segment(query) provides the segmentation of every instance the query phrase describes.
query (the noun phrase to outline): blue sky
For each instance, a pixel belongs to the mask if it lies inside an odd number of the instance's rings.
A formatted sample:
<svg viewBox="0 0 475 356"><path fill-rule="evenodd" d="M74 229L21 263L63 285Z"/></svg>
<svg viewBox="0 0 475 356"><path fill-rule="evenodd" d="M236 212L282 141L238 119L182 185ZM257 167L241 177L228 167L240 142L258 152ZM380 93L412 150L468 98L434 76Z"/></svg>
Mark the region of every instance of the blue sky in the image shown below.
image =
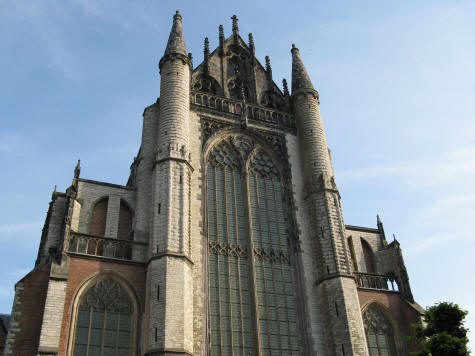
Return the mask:
<svg viewBox="0 0 475 356"><path fill-rule="evenodd" d="M55 185L63 192L70 184L76 159L82 158L82 177L125 185L130 164L139 147L143 109L154 102L159 95L158 61L163 53L176 7L182 12L186 43L196 65L202 60L203 39L208 35L212 49L218 44L218 25L223 23L226 36L231 32L231 15L237 14L242 37L253 31L257 57L263 64L265 54L270 56L275 80L279 85L283 77L290 79L291 67L290 44L295 42L321 99L321 109L342 201L345 224L375 227L377 213L381 215L388 237L395 233L402 246L415 298L423 307L442 301L454 301L470 312L468 326L475 331L475 238L475 65L475 1L404 1L392 2L370 1L313 1L283 2L256 0L235 2L159 1L102 1L98 0L52 1L0 0L0 151L2 198L0 218L0 313L10 313L14 283L33 267L48 203Z"/></svg>

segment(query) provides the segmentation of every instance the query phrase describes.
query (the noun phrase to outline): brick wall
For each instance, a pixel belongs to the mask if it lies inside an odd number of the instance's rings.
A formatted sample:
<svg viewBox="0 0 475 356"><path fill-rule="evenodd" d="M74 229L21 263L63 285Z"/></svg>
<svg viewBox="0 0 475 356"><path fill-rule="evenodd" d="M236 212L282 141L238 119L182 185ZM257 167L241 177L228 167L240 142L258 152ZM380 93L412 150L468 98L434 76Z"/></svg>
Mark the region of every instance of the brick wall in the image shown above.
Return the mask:
<svg viewBox="0 0 475 356"><path fill-rule="evenodd" d="M70 324L73 299L78 289L83 282L101 272L112 272L126 280L133 289L138 297L139 311L139 324L144 311L145 289L145 267L136 265L107 262L83 258L70 257L69 265L68 282L65 298L64 309L64 314L62 320L58 356L62 356L66 355L67 344L69 340L69 335L71 326ZM137 335L139 341L140 339L140 328L137 328Z"/></svg>
<svg viewBox="0 0 475 356"><path fill-rule="evenodd" d="M43 265L33 270L17 283L15 287L15 296L10 323L10 328L5 349L5 356L31 356L37 353L39 343L40 335L49 277L50 265Z"/></svg>
<svg viewBox="0 0 475 356"><path fill-rule="evenodd" d="M396 343L399 350L407 352L406 346L410 351L414 351L417 349L413 343L407 343L407 337L413 334L412 324L418 323L420 320L420 313L407 302L403 300L399 294L391 292L370 291L364 290L358 290L359 302L362 309L366 307L373 302L377 302L385 307L390 311L392 316L397 324L398 332Z"/></svg>

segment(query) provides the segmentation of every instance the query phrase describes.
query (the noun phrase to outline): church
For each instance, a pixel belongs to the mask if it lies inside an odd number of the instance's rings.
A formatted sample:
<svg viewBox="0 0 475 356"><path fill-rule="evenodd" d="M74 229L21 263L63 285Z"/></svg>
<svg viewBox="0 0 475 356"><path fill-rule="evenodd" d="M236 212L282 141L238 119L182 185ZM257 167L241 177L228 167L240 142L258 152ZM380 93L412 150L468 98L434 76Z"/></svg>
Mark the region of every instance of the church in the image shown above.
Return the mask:
<svg viewBox="0 0 475 356"><path fill-rule="evenodd" d="M291 45L292 78L290 90L284 78L281 89L274 81L268 56L262 65L256 58L252 34L245 40L240 36L237 16L232 16L232 33L227 38L219 25L219 46L211 52L207 37L204 41L204 60L194 67L192 55L187 52L181 14L175 13L168 42L158 65L161 78L159 99L144 110L141 146L130 167L130 177L124 186L81 177L79 161L75 169L71 186L64 192L53 191L42 234L35 267L15 285L15 295L4 351L5 356L57 355L62 356L171 356L238 355L403 356L415 349L409 338L414 323L419 323L424 310L414 301L400 246L396 239L388 243L379 215L373 228L344 224L339 193L319 109L319 94L308 75L297 46Z"/></svg>

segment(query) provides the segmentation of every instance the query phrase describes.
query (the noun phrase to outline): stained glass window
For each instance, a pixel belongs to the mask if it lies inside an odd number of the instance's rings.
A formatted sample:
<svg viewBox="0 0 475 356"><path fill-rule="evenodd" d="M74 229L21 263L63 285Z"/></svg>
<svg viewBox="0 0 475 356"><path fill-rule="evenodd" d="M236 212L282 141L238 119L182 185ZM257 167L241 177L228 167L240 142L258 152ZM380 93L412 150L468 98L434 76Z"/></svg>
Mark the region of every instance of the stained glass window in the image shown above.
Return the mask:
<svg viewBox="0 0 475 356"><path fill-rule="evenodd" d="M97 281L80 297L76 320L73 350L73 356L130 356L132 351L133 316L133 305L129 296L117 282L110 278L105 278Z"/></svg>
<svg viewBox="0 0 475 356"><path fill-rule="evenodd" d="M235 137L222 141L214 147L208 157L207 176L207 214L210 303L209 307L211 355L251 355L258 346L263 355L291 355L299 351L287 231L285 224L282 190L279 174L270 157L249 140L243 137ZM242 167L248 162L249 172L245 172ZM258 340L259 346L254 344L254 340ZM255 330L257 325L260 331Z"/></svg>
<svg viewBox="0 0 475 356"><path fill-rule="evenodd" d="M364 324L370 356L397 356L395 345L393 327L386 317L376 305L370 305L363 315Z"/></svg>

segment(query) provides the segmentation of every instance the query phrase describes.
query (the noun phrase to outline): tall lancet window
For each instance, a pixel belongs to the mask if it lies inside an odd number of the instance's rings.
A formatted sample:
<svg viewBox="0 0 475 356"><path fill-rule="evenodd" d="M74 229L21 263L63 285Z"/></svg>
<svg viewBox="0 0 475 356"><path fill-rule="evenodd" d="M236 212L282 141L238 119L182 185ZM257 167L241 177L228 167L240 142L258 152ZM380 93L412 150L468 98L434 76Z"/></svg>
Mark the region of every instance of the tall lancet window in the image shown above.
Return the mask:
<svg viewBox="0 0 475 356"><path fill-rule="evenodd" d="M223 140L212 149L207 159L207 213L209 280L210 355L254 355L256 348L260 349L262 355L290 355L299 351L289 251L283 204L283 197L279 173L269 156L253 142L243 137L236 137Z"/></svg>
<svg viewBox="0 0 475 356"><path fill-rule="evenodd" d="M279 173L268 155L263 150L257 150L249 162L249 191L251 206L251 221L255 260L258 315L260 330L260 346L263 355L279 354L290 355L292 351L298 351L298 338L296 332L296 317L295 312L287 231L285 221L281 183Z"/></svg>

